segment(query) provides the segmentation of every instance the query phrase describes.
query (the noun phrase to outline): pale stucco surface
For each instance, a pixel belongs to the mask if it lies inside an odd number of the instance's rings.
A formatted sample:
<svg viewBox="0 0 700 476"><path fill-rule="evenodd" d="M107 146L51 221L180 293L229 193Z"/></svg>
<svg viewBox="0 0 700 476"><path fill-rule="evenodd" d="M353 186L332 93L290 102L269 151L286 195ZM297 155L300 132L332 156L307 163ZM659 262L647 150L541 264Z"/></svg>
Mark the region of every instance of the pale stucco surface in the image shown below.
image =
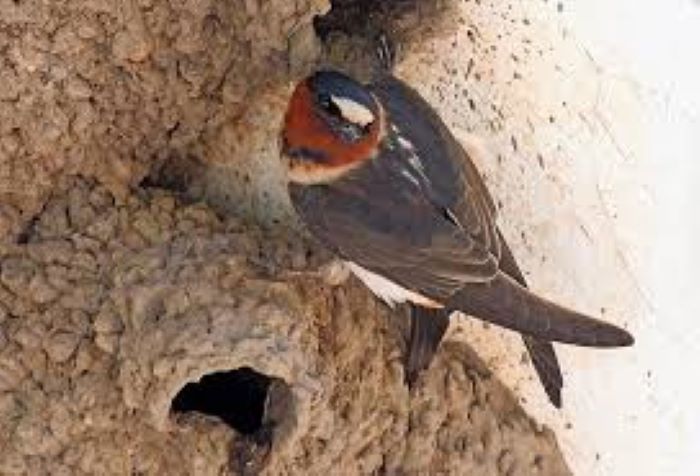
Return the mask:
<svg viewBox="0 0 700 476"><path fill-rule="evenodd" d="M699 64L695 59L700 11L694 2L592 2L463 3L463 27L458 33L417 48L418 53L402 65L402 71L439 104L455 131L478 133L494 157L479 164L501 205L503 227L535 290L629 328L638 340L633 349L604 351L558 347L565 373L564 408L560 413L548 406L533 374L519 366L512 350L520 346L516 337L470 322L454 337L470 341L497 372L523 399L523 404L541 420L554 427L575 475L695 475L695 459L700 446L699 388L693 370L700 354L695 323L700 306L694 273L700 263L700 255L694 245L700 235L700 219L694 205L700 178L698 160L700 121ZM474 111L463 108L462 86L475 103Z"/></svg>

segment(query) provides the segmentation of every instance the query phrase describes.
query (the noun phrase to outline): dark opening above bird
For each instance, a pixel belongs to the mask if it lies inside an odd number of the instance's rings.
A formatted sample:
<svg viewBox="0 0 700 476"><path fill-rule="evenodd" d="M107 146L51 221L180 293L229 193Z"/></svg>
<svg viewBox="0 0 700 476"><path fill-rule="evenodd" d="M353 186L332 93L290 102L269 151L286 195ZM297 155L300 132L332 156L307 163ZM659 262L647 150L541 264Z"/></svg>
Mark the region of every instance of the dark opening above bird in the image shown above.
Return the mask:
<svg viewBox="0 0 700 476"><path fill-rule="evenodd" d="M593 347L630 346L634 338L625 330L558 305L531 293L517 264L497 226L495 205L471 158L427 102L416 91L388 73L366 86L339 72L324 69L299 82L290 100L281 137L282 154L288 164L291 202L313 235L346 262L354 274L390 306L405 302L412 306L412 339L408 353L406 373L410 382L429 362L446 329L450 313L456 310L521 333L535 368L552 403L561 405L562 374L550 341Z"/></svg>

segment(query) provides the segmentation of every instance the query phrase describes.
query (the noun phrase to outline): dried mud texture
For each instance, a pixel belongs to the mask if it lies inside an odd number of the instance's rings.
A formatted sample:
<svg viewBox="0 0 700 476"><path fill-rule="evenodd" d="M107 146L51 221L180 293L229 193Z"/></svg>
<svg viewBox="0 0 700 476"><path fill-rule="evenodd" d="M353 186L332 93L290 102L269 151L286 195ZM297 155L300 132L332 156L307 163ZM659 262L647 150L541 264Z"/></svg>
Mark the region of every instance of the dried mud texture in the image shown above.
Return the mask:
<svg viewBox="0 0 700 476"><path fill-rule="evenodd" d="M127 187L139 182L155 164L173 157L207 157L202 146L218 134L220 127L242 115L255 95L288 77L288 44L291 33L311 24L311 17L328 7L325 0L272 1L168 0L131 0L116 2L93 0L72 1L4 0L0 2L0 203L0 236L8 238L19 236L23 224L39 210L59 177L77 173L96 178L123 196Z"/></svg>
<svg viewBox="0 0 700 476"><path fill-rule="evenodd" d="M326 257L292 234L273 236L231 219L221 220L203 204L183 205L165 191L149 191L118 205L107 189L79 178L61 185L34 224L25 244L4 246L0 254L0 474L219 474L223 473L324 474L344 467L344 474L568 474L551 432L537 428L464 344L448 343L426 378L410 394L403 383L400 331L387 311L356 281L332 288L315 271ZM209 373L247 367L278 380L276 411L271 411L272 449L252 437L240 435L217 419L185 414L174 417L170 412L172 399L183 386Z"/></svg>
<svg viewBox="0 0 700 476"><path fill-rule="evenodd" d="M312 30L312 16L329 8L326 1L52 1L0 1L0 261L0 474L337 474L338 468L345 474L568 474L552 432L537 427L465 345L448 341L430 370L411 393L404 387L401 360L405 315L390 312L354 280L337 286L324 277L328 255L299 236L287 202L275 137L289 90L289 82L319 63L361 63L382 16L400 13L394 27L400 33L421 24L420 16L403 8L411 2L391 2L397 10L380 13L359 37L350 39L335 31L323 45ZM265 412L254 431L243 434L215 417L171 411L172 403L182 388L206 375L248 367L272 379L266 390ZM352 8L339 17L352 22Z"/></svg>

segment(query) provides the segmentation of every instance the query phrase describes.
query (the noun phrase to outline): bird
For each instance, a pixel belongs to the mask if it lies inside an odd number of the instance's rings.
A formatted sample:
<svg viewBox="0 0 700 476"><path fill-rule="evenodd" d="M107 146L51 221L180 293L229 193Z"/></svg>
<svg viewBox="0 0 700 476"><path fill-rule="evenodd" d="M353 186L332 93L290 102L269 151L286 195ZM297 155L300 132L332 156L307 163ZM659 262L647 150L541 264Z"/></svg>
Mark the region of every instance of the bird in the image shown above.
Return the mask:
<svg viewBox="0 0 700 476"><path fill-rule="evenodd" d="M549 401L556 407L561 407L562 373L552 342L591 347L623 347L633 345L634 337L624 329L557 304L531 292L498 224L495 203L472 159L479 148L465 146L456 139L434 108L412 87L388 71L364 83L337 69L319 69L297 83L290 97L281 127L280 150L288 174L288 191L292 206L312 235L346 264L350 271L389 307L408 306L412 324L405 363L405 377L410 385L430 363L446 331L451 315L457 311L520 333Z"/></svg>

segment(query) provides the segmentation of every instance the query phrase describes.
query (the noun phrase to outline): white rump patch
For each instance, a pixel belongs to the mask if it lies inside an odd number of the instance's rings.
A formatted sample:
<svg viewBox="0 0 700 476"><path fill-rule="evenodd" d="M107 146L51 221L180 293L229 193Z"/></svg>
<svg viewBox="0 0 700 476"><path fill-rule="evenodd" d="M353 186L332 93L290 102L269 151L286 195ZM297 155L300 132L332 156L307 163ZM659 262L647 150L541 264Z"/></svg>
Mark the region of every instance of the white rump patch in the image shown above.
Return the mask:
<svg viewBox="0 0 700 476"><path fill-rule="evenodd" d="M331 96L331 100L339 109L343 117L347 120L362 127L364 127L372 123L375 119L374 115L371 110L351 99L335 96Z"/></svg>
<svg viewBox="0 0 700 476"><path fill-rule="evenodd" d="M384 277L367 270L352 262L348 261L347 264L350 269L374 294L393 308L396 304L400 304L408 301L423 307L434 308L443 308L443 305L433 300L413 291L406 289Z"/></svg>

